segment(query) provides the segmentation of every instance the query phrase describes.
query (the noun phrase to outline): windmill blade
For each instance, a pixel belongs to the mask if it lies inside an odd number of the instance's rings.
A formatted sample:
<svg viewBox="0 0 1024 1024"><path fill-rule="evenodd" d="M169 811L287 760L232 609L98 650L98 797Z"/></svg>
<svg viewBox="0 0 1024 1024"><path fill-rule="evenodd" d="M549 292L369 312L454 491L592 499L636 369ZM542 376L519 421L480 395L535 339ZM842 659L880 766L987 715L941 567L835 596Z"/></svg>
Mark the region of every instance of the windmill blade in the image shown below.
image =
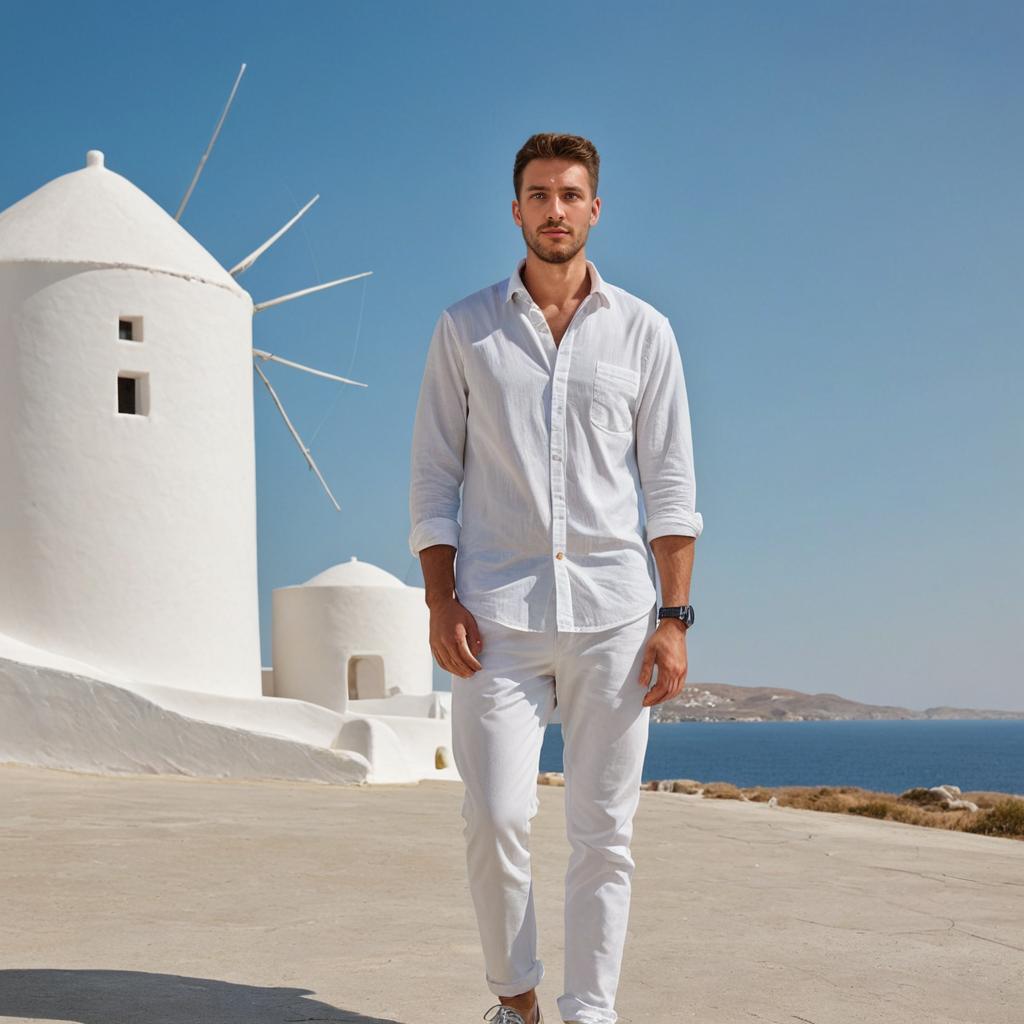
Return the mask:
<svg viewBox="0 0 1024 1024"><path fill-rule="evenodd" d="M252 307L254 313L273 306L316 292L371 275L371 271L358 274L328 282L256 304Z"/></svg>
<svg viewBox="0 0 1024 1024"><path fill-rule="evenodd" d="M274 235L228 271L233 276L245 271L266 251L296 223L315 203L321 197L317 193L305 206Z"/></svg>
<svg viewBox="0 0 1024 1024"><path fill-rule="evenodd" d="M367 384L306 366L258 349L253 348L253 353L264 361L271 360L318 376L341 382L367 387Z"/></svg>
<svg viewBox="0 0 1024 1024"><path fill-rule="evenodd" d="M342 510L318 468L309 451L291 422L280 400L266 376L254 361L254 368L266 386L279 412L300 449L310 468L318 478L337 511Z"/></svg>
<svg viewBox="0 0 1024 1024"><path fill-rule="evenodd" d="M186 193L174 217L174 221L179 221L203 170L233 101L239 84L247 66L243 62L239 71L225 107L218 121L209 143L201 159Z"/></svg>

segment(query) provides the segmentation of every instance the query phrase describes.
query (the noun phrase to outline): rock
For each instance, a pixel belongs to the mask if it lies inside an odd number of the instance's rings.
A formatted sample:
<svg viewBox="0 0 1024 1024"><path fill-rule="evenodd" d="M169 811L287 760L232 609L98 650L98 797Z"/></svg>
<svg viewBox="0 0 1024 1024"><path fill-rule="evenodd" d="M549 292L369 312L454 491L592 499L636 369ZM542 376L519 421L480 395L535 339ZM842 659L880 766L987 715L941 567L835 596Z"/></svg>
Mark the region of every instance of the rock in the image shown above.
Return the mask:
<svg viewBox="0 0 1024 1024"><path fill-rule="evenodd" d="M435 768L440 770L450 767L452 762L451 754L447 747L443 746L438 746L435 752Z"/></svg>
<svg viewBox="0 0 1024 1024"><path fill-rule="evenodd" d="M672 793L698 794L701 790L701 784L695 780L689 779L675 779L672 784Z"/></svg>
<svg viewBox="0 0 1024 1024"><path fill-rule="evenodd" d="M774 795L769 798L767 802L767 806L774 808L779 806L777 797Z"/></svg>
<svg viewBox="0 0 1024 1024"><path fill-rule="evenodd" d="M949 798L949 794L942 790L934 790L921 787L916 787L905 791L899 795L899 799L923 806L942 804Z"/></svg>
<svg viewBox="0 0 1024 1024"><path fill-rule="evenodd" d="M950 801L946 805L947 809L965 809L976 813L979 809L978 805L970 801L959 799Z"/></svg>
<svg viewBox="0 0 1024 1024"><path fill-rule="evenodd" d="M936 786L926 791L943 804L944 809L963 809L975 812L979 809L977 804L960 798L962 793L959 787L947 784Z"/></svg>

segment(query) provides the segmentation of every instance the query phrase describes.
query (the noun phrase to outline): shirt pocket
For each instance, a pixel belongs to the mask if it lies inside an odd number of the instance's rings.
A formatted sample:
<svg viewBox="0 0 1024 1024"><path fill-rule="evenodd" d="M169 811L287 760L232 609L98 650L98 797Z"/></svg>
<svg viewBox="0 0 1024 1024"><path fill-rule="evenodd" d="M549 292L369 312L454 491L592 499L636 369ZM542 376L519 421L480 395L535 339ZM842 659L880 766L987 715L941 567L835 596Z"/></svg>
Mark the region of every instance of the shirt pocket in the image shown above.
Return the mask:
<svg viewBox="0 0 1024 1024"><path fill-rule="evenodd" d="M640 379L640 372L605 361L596 361L590 412L590 424L609 432L622 433L631 431Z"/></svg>

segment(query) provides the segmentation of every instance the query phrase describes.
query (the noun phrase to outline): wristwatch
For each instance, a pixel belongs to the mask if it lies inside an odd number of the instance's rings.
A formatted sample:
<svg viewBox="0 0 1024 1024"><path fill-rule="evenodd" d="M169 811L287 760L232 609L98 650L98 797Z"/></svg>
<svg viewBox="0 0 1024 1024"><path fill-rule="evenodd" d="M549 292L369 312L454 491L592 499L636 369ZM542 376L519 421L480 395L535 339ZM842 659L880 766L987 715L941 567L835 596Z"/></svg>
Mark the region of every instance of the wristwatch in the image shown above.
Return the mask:
<svg viewBox="0 0 1024 1024"><path fill-rule="evenodd" d="M690 604L681 606L661 606L658 610L658 619L669 618L679 618L688 629L694 623L694 608Z"/></svg>

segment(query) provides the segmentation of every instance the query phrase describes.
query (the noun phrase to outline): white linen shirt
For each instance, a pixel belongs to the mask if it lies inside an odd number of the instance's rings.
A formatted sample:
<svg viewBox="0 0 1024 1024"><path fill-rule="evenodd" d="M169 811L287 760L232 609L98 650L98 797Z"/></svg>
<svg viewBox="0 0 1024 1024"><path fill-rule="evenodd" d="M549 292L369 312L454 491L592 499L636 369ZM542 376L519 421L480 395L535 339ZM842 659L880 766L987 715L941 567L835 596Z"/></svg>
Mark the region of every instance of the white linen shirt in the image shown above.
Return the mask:
<svg viewBox="0 0 1024 1024"><path fill-rule="evenodd" d="M668 319L646 302L603 280L588 260L591 287L557 346L543 314L521 281L522 259L512 276L462 299L442 311L430 340L414 423L411 457L409 547L414 556L432 544L456 547L455 589L458 600L473 614L525 631L593 632L630 622L649 612L657 598L654 562L647 542L664 534L699 536L704 522L695 509L695 482L688 403L679 348Z"/></svg>

